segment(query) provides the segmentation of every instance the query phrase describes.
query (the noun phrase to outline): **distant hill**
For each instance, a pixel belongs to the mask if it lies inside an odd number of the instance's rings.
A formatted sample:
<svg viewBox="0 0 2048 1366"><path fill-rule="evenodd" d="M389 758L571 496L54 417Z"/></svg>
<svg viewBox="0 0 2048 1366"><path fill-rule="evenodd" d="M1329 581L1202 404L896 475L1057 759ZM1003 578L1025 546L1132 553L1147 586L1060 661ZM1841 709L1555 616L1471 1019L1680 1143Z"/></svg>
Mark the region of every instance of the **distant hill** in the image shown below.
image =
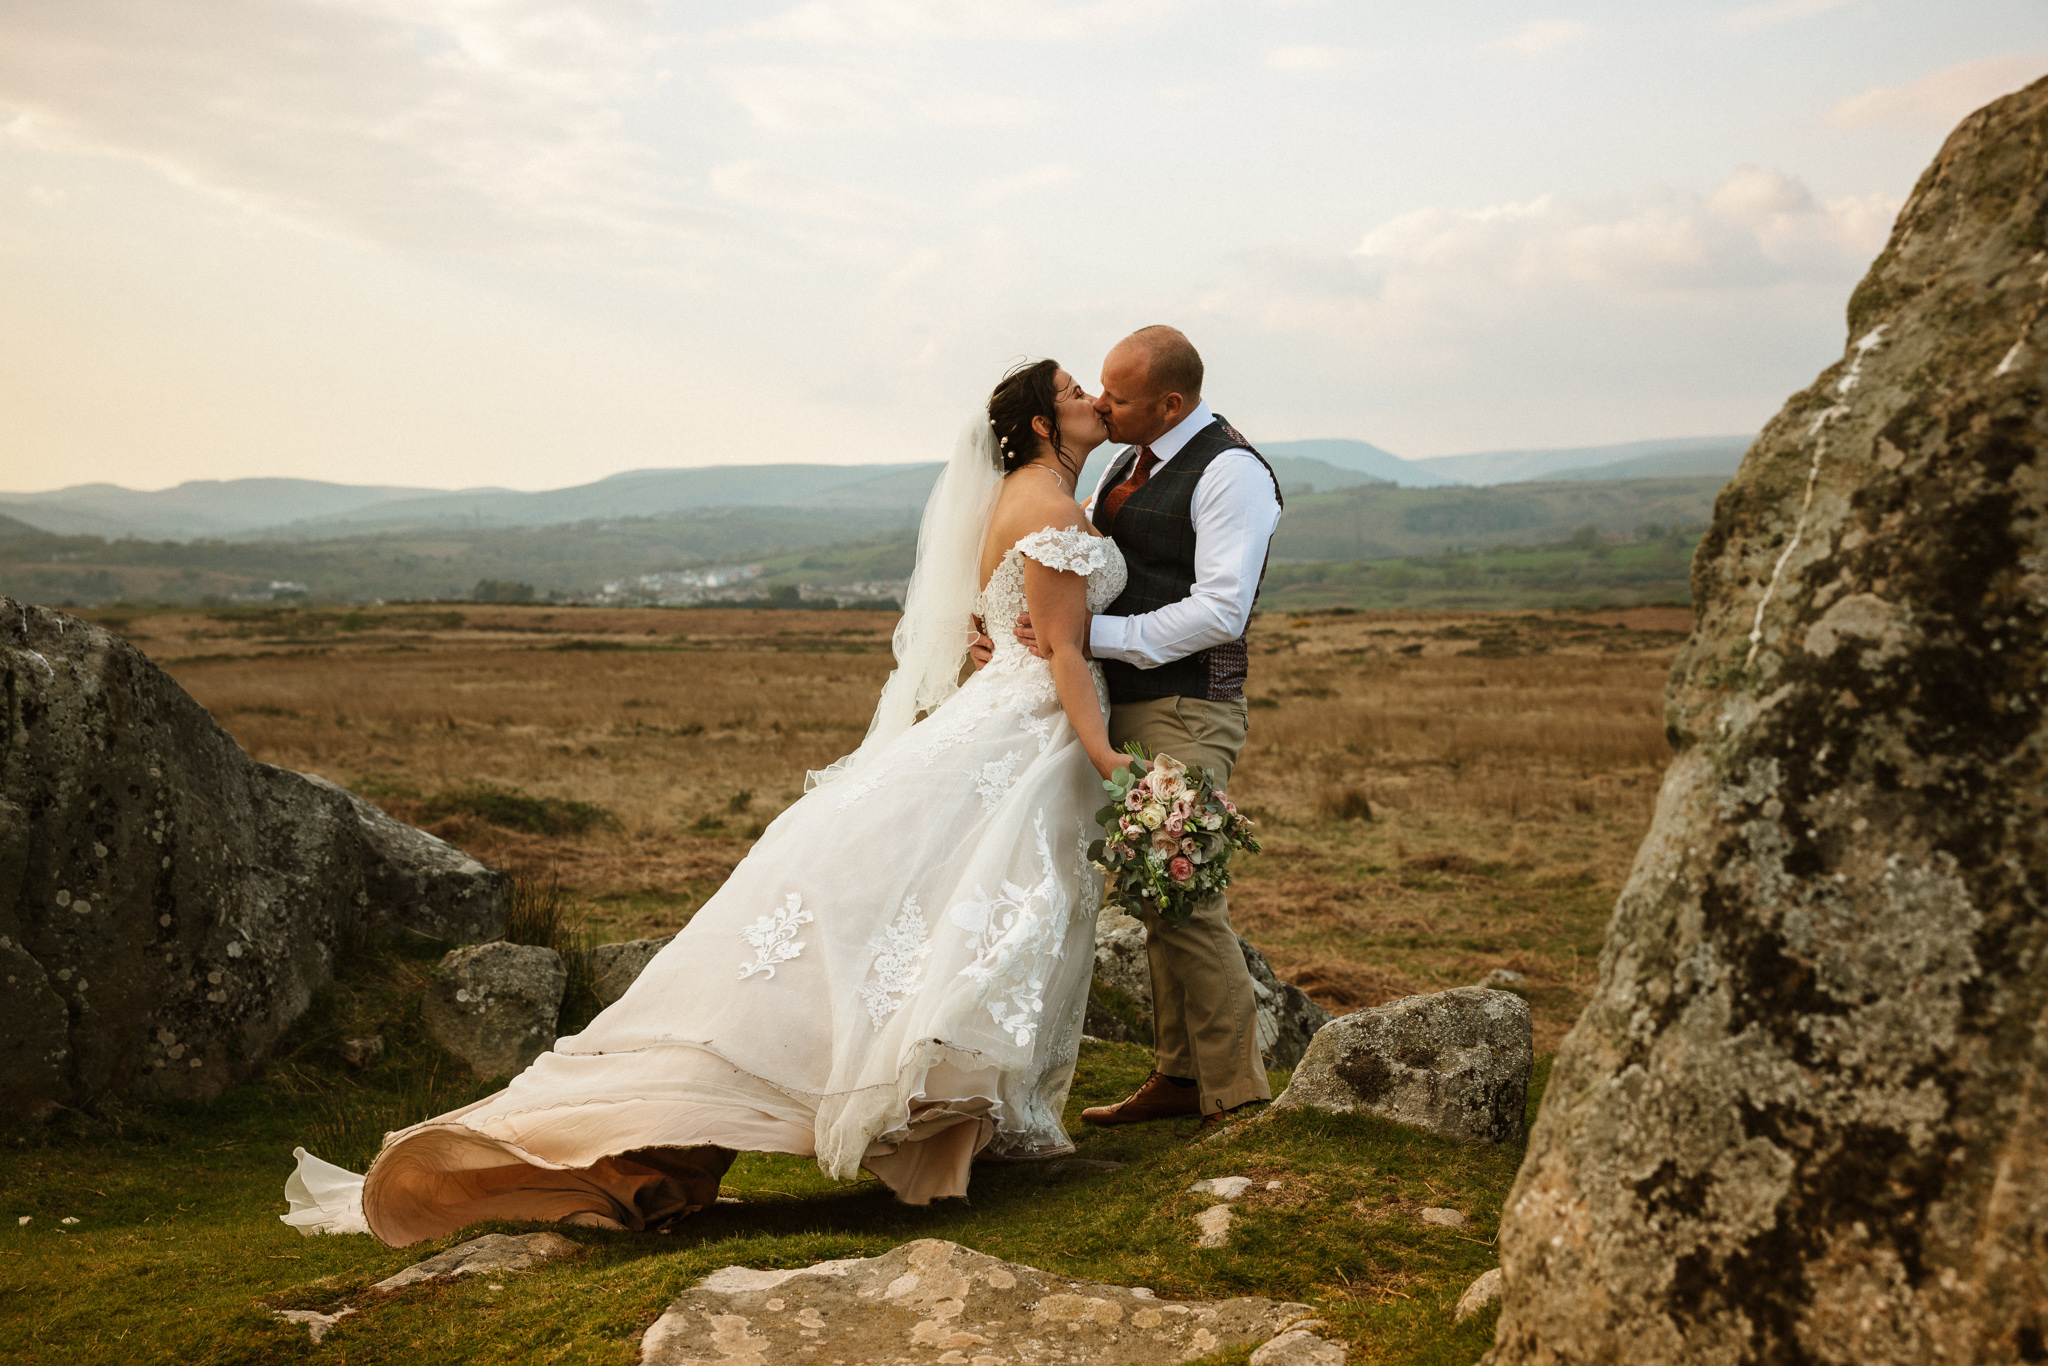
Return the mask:
<svg viewBox="0 0 2048 1366"><path fill-rule="evenodd" d="M44 530L66 534L133 535L153 539L184 539L232 536L264 526L340 514L381 502L436 493L432 490L405 487L349 485L293 478L249 478L234 480L190 481L162 491L137 491L105 483L81 485L40 493L0 494L0 511Z"/></svg>
<svg viewBox="0 0 2048 1366"><path fill-rule="evenodd" d="M1643 455L1609 464L1562 469L1543 477L1548 481L1574 481L1711 476L1726 480L1734 475L1747 449L1747 442L1732 444L1732 439L1683 447L1660 453Z"/></svg>
<svg viewBox="0 0 2048 1366"><path fill-rule="evenodd" d="M804 509L916 516L942 467L937 461L888 465L729 465L628 471L564 488L531 493L487 487L451 491L274 478L190 482L155 492L94 483L39 493L0 494L0 514L53 534L158 540L323 541L362 535L471 535L490 528L543 527L610 519L655 517L721 508ZM1409 461L1363 441L1336 439L1281 441L1261 446L1290 495L1371 486L1416 489L1496 485L1535 480L1602 481L1620 478L1725 477L1735 469L1749 438L1728 436L1640 442L1606 446L1482 452ZM1082 474L1089 488L1115 451L1105 447Z"/></svg>
<svg viewBox="0 0 2048 1366"><path fill-rule="evenodd" d="M1525 545L1565 540L1588 525L1604 536L1634 535L1643 525L1702 526L1710 520L1713 501L1726 480L1712 477L1689 479L1639 479L1521 484L1487 488L1456 487L1405 489L1376 485L1292 500L1273 544L1274 563L1389 559L1407 555L1440 553L1448 546L1487 548L1497 544Z"/></svg>
<svg viewBox="0 0 2048 1366"><path fill-rule="evenodd" d="M1600 446L1486 451L1421 459L1411 463L1448 481L1472 485L1493 485L1550 479L1572 470L1575 478L1633 477L1612 473L1612 466L1660 456L1683 457L1696 461L1714 458L1712 452L1731 453L1737 463L1754 436L1714 436L1643 441ZM1722 471L1699 468L1676 468L1663 472L1706 474ZM1725 472L1732 473L1734 466L1730 463Z"/></svg>
<svg viewBox="0 0 2048 1366"><path fill-rule="evenodd" d="M1259 443L1259 451L1275 463L1286 458L1312 460L1346 471L1367 476L1371 479L1411 487L1431 487L1458 482L1453 478L1427 468L1425 462L1407 460L1363 441L1343 439L1307 439Z"/></svg>

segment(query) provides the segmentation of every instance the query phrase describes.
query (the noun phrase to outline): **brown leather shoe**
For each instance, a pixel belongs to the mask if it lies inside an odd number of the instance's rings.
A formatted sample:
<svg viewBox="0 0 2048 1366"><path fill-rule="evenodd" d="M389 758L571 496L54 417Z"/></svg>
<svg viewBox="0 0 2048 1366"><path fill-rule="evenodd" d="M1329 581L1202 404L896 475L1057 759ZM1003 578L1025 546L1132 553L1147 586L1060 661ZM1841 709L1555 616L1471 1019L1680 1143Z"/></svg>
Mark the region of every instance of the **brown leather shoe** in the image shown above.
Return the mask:
<svg viewBox="0 0 2048 1366"><path fill-rule="evenodd" d="M1113 1105L1089 1108L1082 1112L1082 1121L1100 1126L1145 1122L1151 1120L1197 1115L1200 1109L1199 1088L1195 1086L1177 1086L1155 1070L1133 1095Z"/></svg>
<svg viewBox="0 0 2048 1366"><path fill-rule="evenodd" d="M1199 1132L1204 1135L1219 1130L1236 1119L1247 1118L1257 1113L1257 1107L1263 1107L1271 1102L1265 1101L1247 1101L1229 1110L1221 1110L1203 1115Z"/></svg>

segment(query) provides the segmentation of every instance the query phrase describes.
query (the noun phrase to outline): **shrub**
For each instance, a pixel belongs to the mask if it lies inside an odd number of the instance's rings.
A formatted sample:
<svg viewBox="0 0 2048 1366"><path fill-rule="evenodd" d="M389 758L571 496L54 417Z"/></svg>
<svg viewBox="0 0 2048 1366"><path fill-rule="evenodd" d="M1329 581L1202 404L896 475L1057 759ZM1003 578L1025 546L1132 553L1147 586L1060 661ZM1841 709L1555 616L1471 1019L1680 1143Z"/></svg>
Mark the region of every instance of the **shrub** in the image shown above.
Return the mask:
<svg viewBox="0 0 2048 1366"><path fill-rule="evenodd" d="M516 787L503 787L486 782L473 782L457 789L445 790L427 799L421 813L422 820L433 821L464 814L507 829L552 836L577 835L595 828L617 826L616 818L604 807L594 803L550 797L535 797Z"/></svg>

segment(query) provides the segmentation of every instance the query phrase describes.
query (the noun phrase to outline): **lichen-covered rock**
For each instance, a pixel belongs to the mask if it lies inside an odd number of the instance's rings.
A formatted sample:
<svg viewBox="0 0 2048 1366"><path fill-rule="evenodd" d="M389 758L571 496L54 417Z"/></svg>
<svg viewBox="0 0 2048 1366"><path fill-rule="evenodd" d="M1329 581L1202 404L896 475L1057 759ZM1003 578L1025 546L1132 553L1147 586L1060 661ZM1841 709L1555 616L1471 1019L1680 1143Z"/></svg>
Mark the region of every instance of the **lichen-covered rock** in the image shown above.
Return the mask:
<svg viewBox="0 0 2048 1366"><path fill-rule="evenodd" d="M324 778L311 774L302 776L345 799L357 820L365 853L364 884L368 899L368 928L379 937L433 940L457 944L482 942L504 934L508 910L509 881L504 873L485 865L430 834L397 821L371 803Z"/></svg>
<svg viewBox="0 0 2048 1366"><path fill-rule="evenodd" d="M1533 1068L1532 1025L1528 1004L1513 994L1473 986L1404 998L1337 1018L1317 1033L1273 1109L1316 1108L1337 1111L1368 1111L1449 1136L1511 1143L1523 1137L1527 1090Z"/></svg>
<svg viewBox="0 0 2048 1366"><path fill-rule="evenodd" d="M1247 1366L1344 1366L1348 1353L1343 1345L1326 1339L1305 1327L1297 1327L1284 1332L1253 1352ZM1319 1322L1314 1322L1313 1327L1325 1327Z"/></svg>
<svg viewBox="0 0 2048 1366"><path fill-rule="evenodd" d="M1696 626L1672 673L1666 722L1677 755L1608 933L1595 997L1561 1048L1500 1234L1506 1290L1492 1364L1617 1361L1858 1363L2015 1362L2048 1356L2048 576L2048 80L1979 110L1957 128L1905 204L1886 247L1850 300L1846 355L1767 426L1720 500L1692 568Z"/></svg>
<svg viewBox="0 0 2048 1366"><path fill-rule="evenodd" d="M971 1362L978 1358L1020 1366L1110 1366L1181 1362L1267 1340L1311 1315L1308 1306L1250 1298L1210 1302L1163 1302L1147 1291L1067 1279L977 1253L949 1241L914 1241L875 1258L831 1261L800 1269L769 1271L727 1266L681 1294L645 1333L640 1347L643 1366L682 1366L697 1362Z"/></svg>
<svg viewBox="0 0 2048 1366"><path fill-rule="evenodd" d="M433 1038L483 1078L515 1076L555 1043L557 1017L568 977L558 953L546 947L495 942L452 950L441 960L439 975L422 1002L422 1019Z"/></svg>
<svg viewBox="0 0 2048 1366"><path fill-rule="evenodd" d="M339 947L381 915L379 874L399 836L368 843L351 799L328 786L250 759L177 684L119 636L64 614L0 598L0 979L8 1009L0 1012L0 1092L17 1111L36 1113L136 1090L186 1097L209 1097L247 1076L331 976Z"/></svg>
<svg viewBox="0 0 2048 1366"><path fill-rule="evenodd" d="M593 991L601 1007L608 1007L621 998L657 953L675 938L671 935L655 938L645 938L596 946L593 952Z"/></svg>
<svg viewBox="0 0 2048 1366"><path fill-rule="evenodd" d="M376 1283L371 1289L389 1293L420 1283L472 1275L527 1270L549 1260L582 1252L580 1245L558 1233L544 1231L521 1235L490 1234L467 1241L404 1269Z"/></svg>
<svg viewBox="0 0 2048 1366"><path fill-rule="evenodd" d="M1295 985L1279 979L1261 952L1240 937L1238 942L1251 976L1258 1015L1257 1026L1263 1062L1268 1069L1289 1070L1301 1059L1312 1036L1333 1017ZM1098 922L1094 982L1127 1001L1149 1023L1152 1006L1152 989L1144 926L1136 918L1114 911L1104 913Z"/></svg>

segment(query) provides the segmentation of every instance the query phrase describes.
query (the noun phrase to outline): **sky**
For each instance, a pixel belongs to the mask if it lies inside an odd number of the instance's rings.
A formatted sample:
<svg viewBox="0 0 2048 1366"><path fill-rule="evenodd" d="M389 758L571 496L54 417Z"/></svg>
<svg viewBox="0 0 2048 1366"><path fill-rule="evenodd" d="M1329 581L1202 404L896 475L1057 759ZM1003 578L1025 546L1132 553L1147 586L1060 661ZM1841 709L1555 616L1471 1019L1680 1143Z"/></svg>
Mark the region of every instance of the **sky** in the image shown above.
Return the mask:
<svg viewBox="0 0 2048 1366"><path fill-rule="evenodd" d="M1963 114L2048 72L2048 7L2035 0L1793 0L1577 4L1297 0L775 0L181 0L7 0L0 26L0 490L285 475L379 485L553 488L639 467L944 459L961 424L1015 360L1052 354L1092 387L1105 349L1138 325L1177 324L1204 354L1210 402L1256 441L1351 436L1408 456L1753 431L1843 349L1843 306L1915 180Z"/></svg>

